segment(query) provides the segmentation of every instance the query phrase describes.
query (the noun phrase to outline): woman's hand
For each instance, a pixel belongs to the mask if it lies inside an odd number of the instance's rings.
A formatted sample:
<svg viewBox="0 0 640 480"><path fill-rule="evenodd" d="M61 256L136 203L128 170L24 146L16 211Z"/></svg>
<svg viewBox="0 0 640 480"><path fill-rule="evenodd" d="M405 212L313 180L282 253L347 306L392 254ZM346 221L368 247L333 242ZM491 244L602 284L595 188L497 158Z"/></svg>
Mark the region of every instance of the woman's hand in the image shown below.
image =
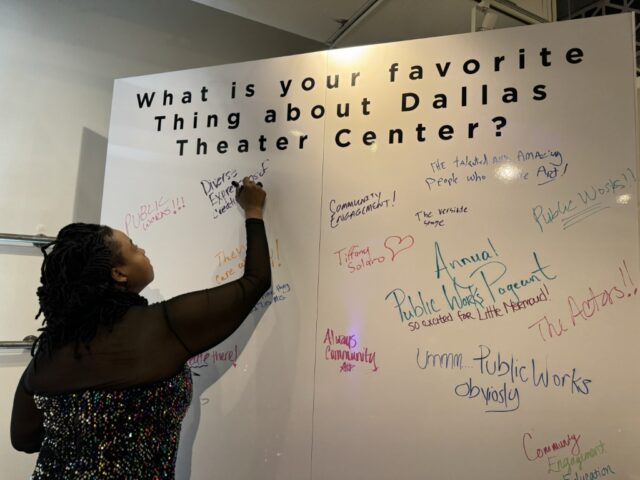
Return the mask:
<svg viewBox="0 0 640 480"><path fill-rule="evenodd" d="M266 192L264 191L260 182L256 183L248 177L246 177L242 180L242 184L238 184L236 187L236 201L244 209L246 218L253 218L262 219L264 206L266 197Z"/></svg>

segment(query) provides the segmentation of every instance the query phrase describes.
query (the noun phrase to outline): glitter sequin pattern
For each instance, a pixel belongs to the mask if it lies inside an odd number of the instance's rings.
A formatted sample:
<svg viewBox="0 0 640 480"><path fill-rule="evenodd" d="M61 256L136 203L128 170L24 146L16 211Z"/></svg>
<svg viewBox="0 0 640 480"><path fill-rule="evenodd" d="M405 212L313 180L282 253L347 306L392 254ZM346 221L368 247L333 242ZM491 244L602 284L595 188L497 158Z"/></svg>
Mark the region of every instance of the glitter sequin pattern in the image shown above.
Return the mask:
<svg viewBox="0 0 640 480"><path fill-rule="evenodd" d="M182 421L191 400L192 392L192 379L189 367L185 365L182 370L170 378L153 384L120 390L92 390L56 395L34 395L35 404L43 412L45 435L32 480L68 479L79 480L165 480L174 479L176 453Z"/></svg>

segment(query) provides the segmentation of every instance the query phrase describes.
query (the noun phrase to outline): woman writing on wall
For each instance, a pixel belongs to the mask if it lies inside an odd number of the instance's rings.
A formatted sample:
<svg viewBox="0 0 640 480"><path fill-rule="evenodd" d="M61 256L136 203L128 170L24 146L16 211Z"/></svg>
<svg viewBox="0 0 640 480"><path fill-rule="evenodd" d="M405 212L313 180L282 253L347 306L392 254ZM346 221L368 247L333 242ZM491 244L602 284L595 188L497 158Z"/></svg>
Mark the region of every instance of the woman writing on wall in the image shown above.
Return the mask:
<svg viewBox="0 0 640 480"><path fill-rule="evenodd" d="M235 331L270 285L271 277L269 253L262 215L266 195L261 185L245 178L236 195L237 202L245 211L247 242L245 272L241 279L213 288L185 294L151 306L139 294L154 278L153 268L143 249L134 244L123 232L99 225L71 224L62 229L53 243L42 249L45 256L41 271L41 285L38 289L40 313L44 314L43 328L32 352L34 357L19 382L15 395L11 423L11 440L16 449L30 453L39 452L33 479L173 479L181 423L191 399L191 375L186 363L189 358L218 344Z"/></svg>

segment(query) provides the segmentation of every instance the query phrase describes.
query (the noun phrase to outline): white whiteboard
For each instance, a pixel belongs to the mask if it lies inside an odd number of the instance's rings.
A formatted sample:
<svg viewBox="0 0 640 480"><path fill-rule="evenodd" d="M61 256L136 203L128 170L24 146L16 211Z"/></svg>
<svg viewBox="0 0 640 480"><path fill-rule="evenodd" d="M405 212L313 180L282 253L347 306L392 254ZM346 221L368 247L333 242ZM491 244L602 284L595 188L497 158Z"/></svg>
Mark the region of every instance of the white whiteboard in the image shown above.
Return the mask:
<svg viewBox="0 0 640 480"><path fill-rule="evenodd" d="M118 80L114 92L102 221L127 232L146 249L156 268L156 280L145 293L153 301L213 285L240 276L244 237L241 214L230 198L230 181L251 173L260 177L268 190L267 228L272 250L273 290L239 330L224 343L192 360L196 393L182 433L177 478L300 479L558 478L587 474L636 478L640 427L633 405L639 390L629 375L640 356L635 346L639 280L633 20L629 14L610 17L364 47ZM150 106L139 106L143 95L156 93ZM174 114L184 119L184 129L173 130ZM205 127L208 115L217 115L218 126ZM173 95L173 105L161 105L166 92Z"/></svg>

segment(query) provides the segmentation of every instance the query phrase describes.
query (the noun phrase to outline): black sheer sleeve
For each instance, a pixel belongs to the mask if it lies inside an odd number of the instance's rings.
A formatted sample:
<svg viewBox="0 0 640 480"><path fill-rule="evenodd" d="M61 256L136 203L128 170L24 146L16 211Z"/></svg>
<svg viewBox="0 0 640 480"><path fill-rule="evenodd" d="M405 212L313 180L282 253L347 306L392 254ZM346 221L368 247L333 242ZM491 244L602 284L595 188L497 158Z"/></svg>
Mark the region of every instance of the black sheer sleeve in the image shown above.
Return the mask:
<svg viewBox="0 0 640 480"><path fill-rule="evenodd" d="M260 298L269 289L271 282L271 272L268 243L263 221L256 219L246 219L247 247L244 275L239 279L214 288L181 295L165 302L164 310L168 326L191 357L220 343L236 330L251 311Z"/></svg>
<svg viewBox="0 0 640 480"><path fill-rule="evenodd" d="M27 391L24 383L26 374L30 367L30 365L25 371L19 382L15 393L12 413L10 430L11 442L15 449L21 451L28 453L34 453L39 451L44 436L43 419L42 413L37 408L34 402L33 394Z"/></svg>

